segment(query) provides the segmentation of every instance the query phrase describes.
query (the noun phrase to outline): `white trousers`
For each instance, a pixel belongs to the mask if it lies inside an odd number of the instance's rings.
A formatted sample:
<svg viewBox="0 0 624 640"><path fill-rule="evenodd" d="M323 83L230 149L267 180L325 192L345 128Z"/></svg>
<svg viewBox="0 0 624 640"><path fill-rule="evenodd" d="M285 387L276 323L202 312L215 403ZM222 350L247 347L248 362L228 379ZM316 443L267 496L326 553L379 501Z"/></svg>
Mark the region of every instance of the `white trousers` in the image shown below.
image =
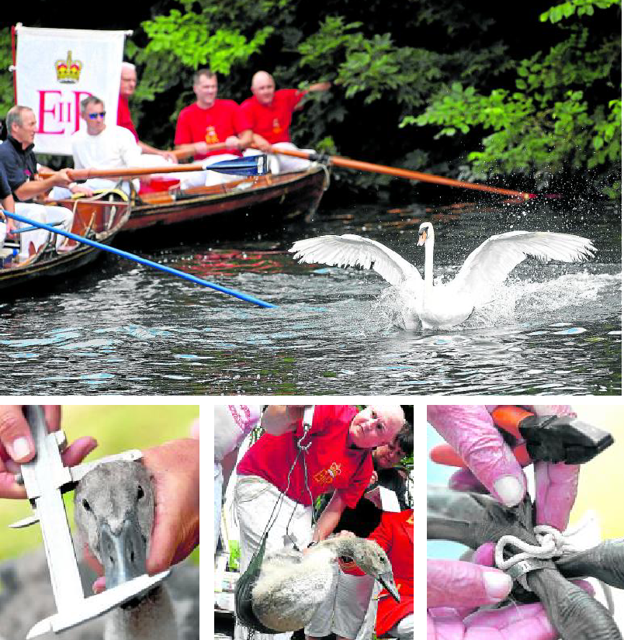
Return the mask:
<svg viewBox="0 0 624 640"><path fill-rule="evenodd" d="M267 154L271 173L276 174L300 171L305 171L311 166L311 161L285 155L275 154ZM299 150L309 153L315 153L314 149L300 149L292 143L288 142L282 142L271 145L277 149ZM247 149L244 153L245 156L259 155L264 153L256 149Z"/></svg>
<svg viewBox="0 0 624 640"><path fill-rule="evenodd" d="M212 186L240 179L241 176L216 172L217 171L201 171L173 174L181 180L181 188L185 189L193 187L206 186ZM218 154L220 155L210 156L201 162L205 165L214 164L218 162L238 159L239 157L232 154Z"/></svg>
<svg viewBox="0 0 624 640"><path fill-rule="evenodd" d="M61 222L60 228L70 232L73 222L73 212L66 208L54 206L48 206L32 203L15 203L15 212L34 221L41 223L49 224ZM19 234L20 238L20 259L24 259L28 257L30 244L32 243L37 251L43 244L47 242L51 232L42 229L38 229ZM56 238L55 243L57 248L64 242L65 237L56 233ZM30 224L19 222L18 228L28 227Z"/></svg>
<svg viewBox="0 0 624 640"><path fill-rule="evenodd" d="M268 520L280 495L279 491L275 486L256 476L238 476L235 488L235 503L236 515L239 523L241 556L241 574L245 571L259 545ZM279 509L273 516L275 520L268 533L266 545L266 553L288 547L293 548L293 540L300 549L306 548L312 537L312 509L295 502L285 497L281 503ZM286 640L291 637L292 633L266 634L256 632L254 640ZM245 640L247 636L247 629L236 623L234 640Z"/></svg>

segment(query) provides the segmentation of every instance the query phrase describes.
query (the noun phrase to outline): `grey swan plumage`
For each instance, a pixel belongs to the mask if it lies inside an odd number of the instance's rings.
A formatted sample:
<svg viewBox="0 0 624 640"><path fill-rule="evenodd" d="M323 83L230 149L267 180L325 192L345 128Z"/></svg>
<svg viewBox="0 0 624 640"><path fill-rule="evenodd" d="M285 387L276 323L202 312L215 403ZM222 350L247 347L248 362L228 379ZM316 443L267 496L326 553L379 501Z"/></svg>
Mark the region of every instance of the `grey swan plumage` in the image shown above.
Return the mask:
<svg viewBox="0 0 624 640"><path fill-rule="evenodd" d="M300 262L325 264L333 266L357 266L375 271L391 284L399 288L405 296L402 312L406 328L413 328L419 324L424 328L447 328L459 325L467 320L475 309L491 301L492 290L503 282L512 270L528 256L533 256L544 262L555 260L566 262L583 261L593 256L595 249L591 241L575 235L547 232L514 231L492 236L470 254L453 281L441 285L433 286L433 255L435 238L432 223L426 222L420 225L418 245L425 247L424 281L416 267L379 242L353 234L321 236L296 242L290 250Z"/></svg>
<svg viewBox="0 0 624 640"><path fill-rule="evenodd" d="M332 564L340 555L352 558L363 571L379 580L398 601L399 597L393 577L391 564L382 548L375 542L355 537L337 537L326 540L312 547L305 555L295 550L285 549L265 555L255 586L252 590L252 608L255 615L267 628L282 632L302 629L311 619L316 609L324 600L330 591L334 574Z"/></svg>
<svg viewBox="0 0 624 640"><path fill-rule="evenodd" d="M141 463L119 461L99 465L84 476L77 486L74 497L76 524L80 538L86 543L93 554L104 566L107 589L146 572L145 566L154 517L154 494L149 473ZM159 638L174 640L179 637L171 598L165 585L161 583L153 588L149 593L115 609L107 615L104 634L104 640L145 640Z"/></svg>

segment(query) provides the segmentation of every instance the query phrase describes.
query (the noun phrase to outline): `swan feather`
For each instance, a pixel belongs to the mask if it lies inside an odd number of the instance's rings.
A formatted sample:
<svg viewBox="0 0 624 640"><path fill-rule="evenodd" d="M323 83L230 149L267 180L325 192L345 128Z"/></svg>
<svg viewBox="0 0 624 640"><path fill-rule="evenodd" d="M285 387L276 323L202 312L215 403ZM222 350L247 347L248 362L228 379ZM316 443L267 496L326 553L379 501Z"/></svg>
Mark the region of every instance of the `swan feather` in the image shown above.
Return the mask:
<svg viewBox="0 0 624 640"><path fill-rule="evenodd" d="M338 235L328 235L297 241L289 251L293 253L296 260L306 263L324 264L343 267L350 266L356 266L365 269L372 269L392 285L398 286L409 280L413 280L422 283L422 278L417 268L392 250L380 243L371 239L352 234Z"/></svg>
<svg viewBox="0 0 624 640"><path fill-rule="evenodd" d="M543 262L554 260L565 262L578 262L593 257L595 250L593 243L588 239L568 234L545 232L514 231L490 237L469 255L452 284L465 295L470 296L475 302L504 281L511 271L527 257L534 257Z"/></svg>

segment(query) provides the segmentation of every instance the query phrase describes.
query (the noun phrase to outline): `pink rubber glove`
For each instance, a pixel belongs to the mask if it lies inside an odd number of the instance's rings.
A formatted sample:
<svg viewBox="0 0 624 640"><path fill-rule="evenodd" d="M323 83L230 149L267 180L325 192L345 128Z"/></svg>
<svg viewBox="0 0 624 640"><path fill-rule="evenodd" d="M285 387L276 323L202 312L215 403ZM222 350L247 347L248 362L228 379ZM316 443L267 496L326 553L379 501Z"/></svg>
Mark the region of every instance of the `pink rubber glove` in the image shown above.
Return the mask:
<svg viewBox="0 0 624 640"><path fill-rule="evenodd" d="M35 451L30 431L22 410L22 405L0 405L0 498L26 498L25 488L15 482L14 474L19 473L19 464L27 462L33 458ZM78 439L66 448L62 455L63 462L67 466L73 466L79 464L97 445L97 441L91 437L83 437ZM59 405L44 406L45 417L50 432L59 430L61 410Z"/></svg>
<svg viewBox="0 0 624 640"><path fill-rule="evenodd" d="M490 414L497 406L471 405L429 405L428 410L428 421L440 434L463 458L469 469L456 472L451 479L450 486L454 489L480 491L483 487L506 506L514 506L522 500L526 491L526 476L493 422ZM578 465L542 463L535 464L537 517L537 524L549 524L561 530L565 529L576 495L579 469ZM538 415L575 415L568 405L539 405L525 407Z"/></svg>
<svg viewBox="0 0 624 640"><path fill-rule="evenodd" d="M511 604L506 607L494 610L475 610L481 606L490 605L503 599L511 589L511 578L497 569L490 568L494 559L494 544L487 544L479 548L474 554L472 559L475 564L469 562L442 560L428 560L428 589L427 640L556 640L559 636L548 620L544 607L539 603L524 605ZM583 581L577 581L578 585L593 594L591 586Z"/></svg>

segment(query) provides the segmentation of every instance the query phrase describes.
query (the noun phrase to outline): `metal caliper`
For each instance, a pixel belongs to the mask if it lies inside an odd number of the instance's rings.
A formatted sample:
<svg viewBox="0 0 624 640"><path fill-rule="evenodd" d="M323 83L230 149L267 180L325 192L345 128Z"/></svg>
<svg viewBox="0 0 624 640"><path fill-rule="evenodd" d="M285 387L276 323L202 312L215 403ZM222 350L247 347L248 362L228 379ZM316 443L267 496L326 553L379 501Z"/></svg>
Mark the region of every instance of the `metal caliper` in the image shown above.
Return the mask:
<svg viewBox="0 0 624 640"><path fill-rule="evenodd" d="M147 591L170 574L169 570L153 576L143 575L96 595L85 597L78 569L78 565L62 494L75 488L78 482L91 470L99 465L118 460L133 461L139 460L142 456L140 450L131 450L72 467L64 467L60 453L68 444L63 431L48 433L43 410L41 406L27 406L24 410L35 443L36 455L32 461L21 466L21 475L35 515L11 525L12 528L21 528L40 522L57 612L34 625L27 635L29 639L51 631L58 633L99 616Z"/></svg>

